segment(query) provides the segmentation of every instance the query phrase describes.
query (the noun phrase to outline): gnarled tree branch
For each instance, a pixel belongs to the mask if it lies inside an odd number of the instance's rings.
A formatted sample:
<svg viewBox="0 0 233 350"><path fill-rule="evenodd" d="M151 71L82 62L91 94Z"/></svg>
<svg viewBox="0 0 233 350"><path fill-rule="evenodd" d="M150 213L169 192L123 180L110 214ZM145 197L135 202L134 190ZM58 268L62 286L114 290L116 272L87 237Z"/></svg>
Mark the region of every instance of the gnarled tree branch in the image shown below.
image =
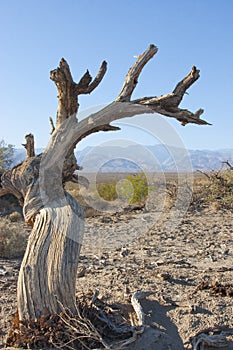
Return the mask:
<svg viewBox="0 0 233 350"><path fill-rule="evenodd" d="M72 116L74 116L73 125L66 126L65 128L73 128L68 133L73 135L69 137L69 141L68 152L66 158L66 165L64 168L64 181L72 180L72 175L76 168L73 152L76 145L80 140L93 133L100 131L120 130L116 127L109 124L121 118L130 117L140 114L151 113L156 113L177 119L183 125L190 123L203 125L209 123L199 117L204 112L201 108L194 113L186 109L178 108L186 90L199 78L199 71L194 66L189 74L177 84L172 93L157 97L145 97L131 101L131 96L137 84L139 76L143 68L146 64L156 53L157 49L154 45L150 45L144 53L140 55L135 63L129 70L121 91L115 101L98 112L91 115L87 118L78 123L75 116L78 109L78 95L89 93L100 83L106 71L106 62L104 61L101 66L99 72L91 84L92 79L88 71L83 76L77 85L73 81L68 64L64 59L61 60L60 65L57 69L51 71L50 76L57 86L59 102L57 117L56 129L53 133L49 147L53 144L55 140L60 140L58 136L60 132L65 133L65 130L59 131L59 127Z"/></svg>
<svg viewBox="0 0 233 350"><path fill-rule="evenodd" d="M134 65L130 68L120 93L115 101L96 113L83 120L78 122L75 117L66 126L69 130L69 139L73 141L73 149L79 141L89 135L98 132L119 129L109 124L112 122L119 119L147 113L156 113L177 119L179 121L184 125L191 123L202 125L210 124L204 120L200 119L200 115L204 112L201 108L194 113L188 110L179 108L179 105L186 91L199 77L199 70L193 67L188 75L178 83L172 93L157 97L145 97L130 101L131 96L138 81L138 78L145 64L154 56L158 49L154 45L150 45L148 49L141 55L138 58ZM49 147L60 138L58 138L56 132L52 137ZM81 79L82 80L87 81L84 85L89 83L88 74ZM60 132L58 129L58 135ZM65 132L63 128L63 133Z"/></svg>
<svg viewBox="0 0 233 350"><path fill-rule="evenodd" d="M55 69L50 72L50 79L56 84L58 91L58 95L59 103L57 112L56 127L59 127L68 117L77 113L79 104L78 103L78 95L83 94L87 94L91 92L98 86L102 79L106 71L107 67L107 64L104 60L97 75L95 79L92 82L92 78L88 71L84 74L78 84L74 82L71 74L70 69L68 64L63 57L60 62L59 67Z"/></svg>
<svg viewBox="0 0 233 350"><path fill-rule="evenodd" d="M199 69L198 71L194 65L189 74L177 84L175 88L171 94L166 94L162 96L158 97L146 97L132 101L133 103L147 106L153 111L166 116L175 118L183 124L181 125L185 125L188 123L202 124L206 124L211 125L205 121L200 119L200 115L205 111L202 108L193 113L185 109L181 109L178 107L186 91L199 77Z"/></svg>
<svg viewBox="0 0 233 350"><path fill-rule="evenodd" d="M177 84L175 88L172 93L168 94L158 97L145 97L131 101L131 103L136 104L142 105L146 107L144 113L158 113L166 116L175 118L183 124L181 125L186 125L187 123L204 124L210 124L205 121L200 119L200 115L204 112L201 108L194 113L193 113L185 109L181 109L178 107L184 95L187 90L200 76L199 71L194 65L189 74ZM158 50L154 45L150 45L148 49L141 55L138 58L134 65L130 69L127 75L121 91L117 98L116 98L115 102L129 102L132 94L137 84L139 76L143 68L150 59L155 55Z"/></svg>

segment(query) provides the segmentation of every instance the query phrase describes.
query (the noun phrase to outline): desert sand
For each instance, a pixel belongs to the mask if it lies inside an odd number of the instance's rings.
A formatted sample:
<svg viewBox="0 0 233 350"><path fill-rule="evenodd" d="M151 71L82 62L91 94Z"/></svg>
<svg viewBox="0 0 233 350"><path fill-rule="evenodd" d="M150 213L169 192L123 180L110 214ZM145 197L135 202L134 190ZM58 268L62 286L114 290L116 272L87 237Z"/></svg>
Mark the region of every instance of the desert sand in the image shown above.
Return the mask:
<svg viewBox="0 0 233 350"><path fill-rule="evenodd" d="M224 338L227 342L224 347L212 347L202 342L203 347L196 346L196 349L233 349L233 285L232 281L233 265L233 225L232 212L217 210L213 208L200 211L194 211L190 210L180 218L180 222L171 228L168 224L170 212L158 216L156 210L135 211L117 214L107 214L86 218L85 234L80 258L79 271L77 279L77 293L94 293L98 290L100 299L106 303L120 309L130 304L130 298L136 290L151 291L150 296L140 302L147 317L145 321L147 326L143 334L137 336L137 340L125 348L131 350L168 350L194 349L192 344L198 334L213 335L222 333ZM3 347L4 338L9 328L9 321L16 309L16 288L18 272L20 267L20 260L6 260L0 259L0 348Z"/></svg>

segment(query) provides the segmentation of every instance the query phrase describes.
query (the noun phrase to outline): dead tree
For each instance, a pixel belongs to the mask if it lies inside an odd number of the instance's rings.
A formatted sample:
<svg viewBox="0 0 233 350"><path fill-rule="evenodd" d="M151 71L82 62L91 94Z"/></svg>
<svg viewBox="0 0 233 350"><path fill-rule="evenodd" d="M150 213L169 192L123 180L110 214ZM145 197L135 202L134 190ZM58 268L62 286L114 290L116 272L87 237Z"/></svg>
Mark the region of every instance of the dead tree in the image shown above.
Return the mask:
<svg viewBox="0 0 233 350"><path fill-rule="evenodd" d="M61 306L69 309L74 313L76 312L75 295L75 284L79 255L82 241L84 216L82 207L74 198L64 191L64 183L72 179L76 169L79 169L73 152L76 145L81 139L99 131L111 131L120 129L110 124L115 120L146 113L157 113L176 119L184 125L188 123L201 124L209 124L199 117L204 111L200 109L194 113L178 107L186 91L199 77L199 71L194 65L189 74L177 84L173 92L159 97L145 97L134 100L130 99L137 84L139 76L144 66L156 53L158 48L151 44L148 49L140 56L128 72L121 91L114 102L79 122L76 116L78 111L78 96L82 94L89 94L97 87L103 78L107 68L107 62L103 62L96 77L92 78L87 70L78 83L74 83L68 64L63 58L60 62L59 67L50 72L50 78L56 84L58 92L58 108L55 126L52 122L52 129L50 142L42 154L35 156L33 135L27 135L25 147L27 156L25 161L3 174L0 195L11 193L17 197L23 207L24 219L32 228L24 258L20 270L18 282L18 312L20 320L37 318L46 313L54 314L60 312Z"/></svg>

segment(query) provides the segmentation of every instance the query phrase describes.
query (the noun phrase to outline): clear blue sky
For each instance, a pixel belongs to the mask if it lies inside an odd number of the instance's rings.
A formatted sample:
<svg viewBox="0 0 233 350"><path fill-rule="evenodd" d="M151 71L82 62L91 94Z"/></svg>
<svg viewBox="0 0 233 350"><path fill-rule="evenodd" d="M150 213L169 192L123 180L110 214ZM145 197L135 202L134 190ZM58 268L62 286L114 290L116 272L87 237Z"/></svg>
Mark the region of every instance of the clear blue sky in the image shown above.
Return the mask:
<svg viewBox="0 0 233 350"><path fill-rule="evenodd" d="M175 121L169 121L176 129L182 138L187 148L202 149L233 148L233 13L233 0L169 0L165 1L147 0L119 0L115 1L105 0L53 0L45 1L13 0L5 1L1 0L0 5L0 41L1 45L0 56L0 119L1 123L0 138L18 147L24 140L25 134L31 132L35 135L36 147L46 147L50 134L49 116L55 117L57 105L57 92L53 83L49 78L49 71L57 67L61 57L66 58L69 63L75 80L79 80L87 67L92 75L96 74L103 59L108 62L108 71L101 85L90 95L80 97L80 104L82 109L110 102L115 99L120 90L126 73L135 60L133 56L141 53L153 42L159 49L157 55L147 65L142 73L133 97L160 95L172 91L177 82L187 74L194 64L201 70L201 78L192 86L182 102L182 107L195 111L201 107L205 110L203 118L211 122L213 126L201 126L189 125L182 127Z"/></svg>

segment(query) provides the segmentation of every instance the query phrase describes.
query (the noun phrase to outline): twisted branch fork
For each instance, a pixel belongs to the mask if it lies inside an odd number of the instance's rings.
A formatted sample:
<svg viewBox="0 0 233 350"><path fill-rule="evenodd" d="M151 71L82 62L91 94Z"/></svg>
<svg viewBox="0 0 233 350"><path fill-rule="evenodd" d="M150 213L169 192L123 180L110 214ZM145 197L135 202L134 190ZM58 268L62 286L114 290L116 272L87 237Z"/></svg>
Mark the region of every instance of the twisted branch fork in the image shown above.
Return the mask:
<svg viewBox="0 0 233 350"><path fill-rule="evenodd" d="M78 94L88 93L98 86L106 71L106 61L103 62L95 79L91 83L91 78L88 71L85 73L78 84L73 81L68 64L63 58L59 67L51 72L50 76L57 86L59 103L57 114L56 127L52 134L49 144L44 153L50 152L50 159L57 160L62 157L62 153L70 155L79 141L91 134L101 131L106 131L119 130L118 127L111 125L113 121L128 117L144 114L160 114L177 119L184 125L188 123L201 124L210 124L199 117L203 112L202 108L193 113L185 109L180 109L179 104L188 88L199 78L199 71L194 66L188 75L178 83L172 93L157 97L145 97L131 101L132 94L137 84L139 76L144 66L156 53L157 49L154 45L150 45L144 53L140 55L135 63L130 69L127 75L120 93L114 101L99 111L90 115L83 120L78 121L76 115L78 108ZM72 170L78 168L74 166L72 169L68 169L66 179L72 179ZM69 164L73 163L74 156ZM59 154L57 152L58 148L60 149Z"/></svg>
<svg viewBox="0 0 233 350"><path fill-rule="evenodd" d="M113 103L108 106L112 106L116 103L124 109L129 102L132 110L129 116L146 113L157 113L177 119L184 125L188 123L201 124L210 124L202 119L199 116L204 112L203 109L199 109L194 113L186 109L179 108L180 103L187 90L200 76L200 72L194 65L188 75L181 80L176 86L173 92L160 96L145 97L134 100L131 99L132 94L138 82L139 76L146 63L159 51L155 45L150 45L146 51L139 56L134 64L129 70L127 74L121 90L119 94ZM78 112L78 95L92 92L99 84L105 75L107 68L107 64L104 60L93 82L88 70L83 76L78 83L74 82L68 65L66 61L62 59L59 67L50 73L50 77L55 83L58 89L58 95L59 103L57 117L57 127L61 125L67 118ZM125 116L119 116L114 106L115 117L111 116L108 118L104 113L101 121L101 125L96 125L96 129L89 126L89 132L83 136L102 130L103 131L114 130L110 127L109 122ZM87 123L91 124L89 119Z"/></svg>
<svg viewBox="0 0 233 350"><path fill-rule="evenodd" d="M158 113L166 116L175 118L183 124L181 125L186 125L187 123L204 124L210 124L205 121L200 119L200 115L205 111L202 108L193 113L185 109L181 109L178 107L184 95L189 87L200 77L200 72L194 65L189 74L177 84L175 88L172 93L168 94L158 97L146 97L138 99L131 101L131 103L136 104L143 105L148 107L148 112L154 113ZM115 102L129 102L132 94L138 82L138 78L143 68L148 61L157 53L158 49L154 45L150 45L148 49L141 55L138 58L134 65L130 69L127 75L121 91Z"/></svg>
<svg viewBox="0 0 233 350"><path fill-rule="evenodd" d="M66 125L66 128L73 129L72 136L73 143L72 145L73 149L79 141L89 135L100 131L119 130L119 129L109 124L116 120L141 114L156 113L177 119L183 125L190 123L203 125L209 123L199 117L204 111L200 109L193 113L186 109L180 109L179 104L188 88L199 78L199 70L195 67L193 67L188 75L178 83L172 93L157 97L145 97L131 101L132 94L137 84L140 73L145 65L156 53L157 49L154 45L150 45L146 51L141 55L138 58L134 65L129 70L120 93L114 101L99 111L91 115L87 118L79 122L75 119ZM104 69L101 68L95 80L99 83L103 76L107 65L104 64ZM84 75L81 81L81 85L89 84L89 79ZM52 137L55 140L56 133L53 133ZM59 99L59 104L62 104L62 99ZM69 116L72 117L72 109ZM80 87L79 91L84 92ZM82 81L85 81L85 84Z"/></svg>
<svg viewBox="0 0 233 350"><path fill-rule="evenodd" d="M73 129L72 137L69 132L69 139L73 140L69 144L69 149L74 149L79 141L89 135L101 131L106 131L119 130L119 128L109 124L115 120L147 113L156 113L177 119L183 125L190 123L203 125L209 123L199 117L204 112L202 108L193 113L186 109L179 108L180 103L187 90L200 76L199 71L194 65L189 74L178 83L172 93L166 94L159 97L154 96L140 98L135 100L131 100L132 94L138 82L139 76L146 63L159 51L155 45L150 45L146 51L139 56L134 64L129 70L127 74L121 90L115 101L110 104L98 112L91 115L79 123L76 118L73 122L66 124L65 129ZM63 58L58 67L50 72L50 78L56 84L58 91L58 98L59 100L56 123L56 127L52 134L51 141L48 147L53 143L59 133L65 133L64 129L58 130L61 125L73 116L75 117L78 110L78 95L90 93L99 85L105 74L107 69L107 64L104 60L94 81L87 70L78 83L75 83L72 77L68 63Z"/></svg>

